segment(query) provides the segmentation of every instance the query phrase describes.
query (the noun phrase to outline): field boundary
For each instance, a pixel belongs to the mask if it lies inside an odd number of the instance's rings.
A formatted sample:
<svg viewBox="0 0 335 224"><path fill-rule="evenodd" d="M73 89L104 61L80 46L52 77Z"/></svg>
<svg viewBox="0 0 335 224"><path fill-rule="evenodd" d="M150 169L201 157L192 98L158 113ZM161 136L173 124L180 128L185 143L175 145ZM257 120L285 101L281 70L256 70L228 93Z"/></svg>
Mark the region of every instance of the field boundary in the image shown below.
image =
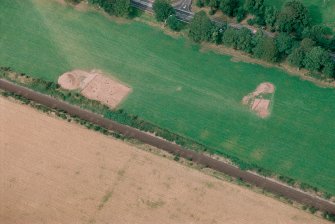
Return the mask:
<svg viewBox="0 0 335 224"><path fill-rule="evenodd" d="M298 189L291 187L279 182L254 173L249 171L244 171L233 165L227 163L223 161L219 161L201 153L190 150L173 143L126 125L121 124L105 118L98 114L91 112L57 99L34 91L25 87L17 85L4 79L0 79L0 89L20 95L35 102L51 108L62 110L73 116L76 116L82 119L90 122L112 131L118 132L126 137L137 139L142 142L161 149L168 152L193 161L204 166L220 172L222 172L230 176L241 179L246 182L273 193L295 201L305 205L311 206L323 211L335 214L335 203L328 201L317 196L313 196L308 193Z"/></svg>

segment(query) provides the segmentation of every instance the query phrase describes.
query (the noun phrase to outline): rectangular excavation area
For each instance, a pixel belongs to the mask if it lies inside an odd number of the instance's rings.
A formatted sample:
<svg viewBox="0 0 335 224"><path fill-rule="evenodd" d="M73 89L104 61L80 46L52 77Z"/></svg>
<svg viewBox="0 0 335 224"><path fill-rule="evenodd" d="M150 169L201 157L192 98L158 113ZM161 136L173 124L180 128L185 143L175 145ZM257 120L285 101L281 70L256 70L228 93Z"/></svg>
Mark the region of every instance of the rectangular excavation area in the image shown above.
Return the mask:
<svg viewBox="0 0 335 224"><path fill-rule="evenodd" d="M81 94L89 99L96 100L108 106L113 109L117 107L127 96L131 92L131 88L110 77L104 75L100 72L94 70L90 72L79 70L75 70L70 72L65 73L58 78L58 83L63 89L70 90L80 90Z"/></svg>
<svg viewBox="0 0 335 224"><path fill-rule="evenodd" d="M256 90L243 97L242 102L242 104L249 106L249 108L259 116L259 117L264 118L269 116L271 111L270 110L271 101L273 100L273 95L275 91L275 88L273 84L268 82L264 82L264 83L259 84L256 89Z"/></svg>

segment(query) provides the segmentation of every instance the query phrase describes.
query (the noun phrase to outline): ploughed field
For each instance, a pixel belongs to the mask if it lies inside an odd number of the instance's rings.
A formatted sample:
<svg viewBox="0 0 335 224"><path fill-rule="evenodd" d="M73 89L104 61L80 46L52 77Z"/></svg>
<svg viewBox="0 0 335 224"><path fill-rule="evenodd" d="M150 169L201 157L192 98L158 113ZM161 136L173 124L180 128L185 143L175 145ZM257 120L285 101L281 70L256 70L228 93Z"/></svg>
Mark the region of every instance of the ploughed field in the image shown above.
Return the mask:
<svg viewBox="0 0 335 224"><path fill-rule="evenodd" d="M324 24L334 29L335 31L335 12L334 14L335 6L335 1L333 0L300 0L308 9L314 22L318 24ZM279 10L282 6L287 1L285 0L265 0L266 5L273 5L277 7Z"/></svg>
<svg viewBox="0 0 335 224"><path fill-rule="evenodd" d="M15 70L48 80L56 81L61 74L76 69L88 70L99 69L109 74L131 87L132 91L119 107L148 121L209 146L219 154L223 152L272 171L290 177L317 187L322 190L335 194L335 165L334 132L335 90L318 87L311 83L289 75L280 70L242 62L233 62L231 57L202 51L195 45L183 38L175 38L166 35L160 30L139 22L110 19L103 15L92 11L82 12L48 0L2 0L0 12L0 58L1 66L10 66ZM263 82L272 84L275 90L269 99L256 99L260 102L270 102L269 116L262 118L242 103L242 99L255 90Z"/></svg>

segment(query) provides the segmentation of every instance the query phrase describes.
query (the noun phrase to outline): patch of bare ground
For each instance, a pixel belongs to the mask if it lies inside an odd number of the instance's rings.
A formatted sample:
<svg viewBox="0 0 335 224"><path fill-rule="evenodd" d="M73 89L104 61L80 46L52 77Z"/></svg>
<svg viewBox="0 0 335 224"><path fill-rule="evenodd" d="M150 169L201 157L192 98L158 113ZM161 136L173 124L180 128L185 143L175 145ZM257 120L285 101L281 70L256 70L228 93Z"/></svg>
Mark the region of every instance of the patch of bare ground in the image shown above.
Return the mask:
<svg viewBox="0 0 335 224"><path fill-rule="evenodd" d="M326 221L273 199L228 182L222 181L198 171L139 149L126 143L86 129L81 126L51 117L36 110L1 97L0 102L0 134L1 138L0 159L1 164L0 169L0 223L4 224L23 223L28 224L53 223L189 223L266 224L270 223L301 224L326 224Z"/></svg>
<svg viewBox="0 0 335 224"><path fill-rule="evenodd" d="M89 2L83 1L78 4L74 6L76 10L83 12L85 12L89 10L90 8L89 4L87 3Z"/></svg>
<svg viewBox="0 0 335 224"><path fill-rule="evenodd" d="M104 75L99 71L93 70L91 72L87 72L82 70L72 70L74 71L67 72L61 75L58 79L58 83L63 89L70 90L79 90L82 95L90 99L96 100L112 108L116 108L122 100L124 100L131 91L132 89L109 76L108 77Z"/></svg>
<svg viewBox="0 0 335 224"><path fill-rule="evenodd" d="M256 89L256 90L243 97L242 102L242 104L249 106L250 109L256 113L259 117L264 118L268 117L270 114L270 106L271 102L273 99L273 95L275 91L275 88L273 84L268 82L264 82L264 83L259 84Z"/></svg>
<svg viewBox="0 0 335 224"><path fill-rule="evenodd" d="M59 3L60 4L65 5L68 4L64 1L66 0L52 0L54 1Z"/></svg>

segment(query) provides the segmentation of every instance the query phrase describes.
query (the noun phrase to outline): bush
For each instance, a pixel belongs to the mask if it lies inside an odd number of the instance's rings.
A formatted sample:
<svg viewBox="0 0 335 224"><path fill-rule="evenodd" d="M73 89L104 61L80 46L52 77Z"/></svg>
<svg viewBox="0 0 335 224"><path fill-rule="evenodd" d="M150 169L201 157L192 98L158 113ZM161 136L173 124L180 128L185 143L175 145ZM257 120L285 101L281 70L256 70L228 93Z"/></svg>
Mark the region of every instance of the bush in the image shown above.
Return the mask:
<svg viewBox="0 0 335 224"><path fill-rule="evenodd" d="M245 10L246 10L250 13L254 15L260 15L264 13L264 0L245 0L244 2L244 6Z"/></svg>
<svg viewBox="0 0 335 224"><path fill-rule="evenodd" d="M224 14L225 14L231 17L235 16L236 13L239 6L239 0L221 0L220 4L220 8Z"/></svg>
<svg viewBox="0 0 335 224"><path fill-rule="evenodd" d="M247 20L248 25L253 26L255 24L255 20L252 18Z"/></svg>
<svg viewBox="0 0 335 224"><path fill-rule="evenodd" d="M129 14L130 4L130 0L114 0L113 2L112 13L113 15L118 16L125 16Z"/></svg>
<svg viewBox="0 0 335 224"><path fill-rule="evenodd" d="M330 221L335 222L335 214L327 213L329 212L324 212L322 216L326 219Z"/></svg>
<svg viewBox="0 0 335 224"><path fill-rule="evenodd" d="M311 18L308 10L301 2L296 0L294 0L286 2L284 6L280 12L277 17L276 25L278 30L282 32L285 32L292 33L300 37L304 29L310 26L311 22Z"/></svg>
<svg viewBox="0 0 335 224"><path fill-rule="evenodd" d="M311 50L306 53L304 60L304 65L308 70L313 71L320 71L321 69L324 65L326 61L325 61L329 55L325 50L320 47L313 47Z"/></svg>
<svg viewBox="0 0 335 224"><path fill-rule="evenodd" d="M237 48L237 44L238 34L236 29L234 28L229 27L223 34L222 40L223 44L229 47L231 47L235 49Z"/></svg>
<svg viewBox="0 0 335 224"><path fill-rule="evenodd" d="M170 15L175 15L175 11L171 4L169 0L155 0L155 2L153 4L153 10L155 14L156 20L161 22L166 20Z"/></svg>
<svg viewBox="0 0 335 224"><path fill-rule="evenodd" d="M246 16L246 12L243 7L239 7L236 14L236 18L238 23L240 23Z"/></svg>
<svg viewBox="0 0 335 224"><path fill-rule="evenodd" d="M91 4L95 4L99 6L107 12L108 14L118 16L125 16L129 14L130 10L130 0L89 0L87 1Z"/></svg>
<svg viewBox="0 0 335 224"><path fill-rule="evenodd" d="M225 22L224 24L218 25L214 25L213 28L212 37L212 41L210 42L213 42L217 44L221 44L222 43L222 39L224 32L227 28L227 24Z"/></svg>
<svg viewBox="0 0 335 224"><path fill-rule="evenodd" d="M201 12L196 13L194 17L189 24L189 36L193 41L198 42L206 41L210 41L212 36L214 26L212 22L209 18L204 11L199 11Z"/></svg>
<svg viewBox="0 0 335 224"><path fill-rule="evenodd" d="M253 49L253 55L256 57L266 61L272 62L276 62L278 59L278 55L279 55L274 39L263 34L258 32L256 35L256 37L254 39L254 43L255 47Z"/></svg>
<svg viewBox="0 0 335 224"><path fill-rule="evenodd" d="M277 48L282 57L284 57L288 55L292 52L292 49L294 45L294 41L292 37L288 34L284 33L280 33L280 34L276 36L275 40Z"/></svg>
<svg viewBox="0 0 335 224"><path fill-rule="evenodd" d="M208 5L211 9L211 11L215 11L214 12L218 9L219 5L219 1L217 0L209 0Z"/></svg>
<svg viewBox="0 0 335 224"><path fill-rule="evenodd" d="M204 5L204 4L203 0L197 0L196 2L196 6L200 7L201 9Z"/></svg>
<svg viewBox="0 0 335 224"><path fill-rule="evenodd" d="M237 30L237 37L236 48L245 52L250 53L252 52L253 44L253 37L252 33L249 29L245 28L241 28L243 29Z"/></svg>
<svg viewBox="0 0 335 224"><path fill-rule="evenodd" d="M170 15L172 16L169 16L167 20L167 24L169 28L175 31L180 31L182 25L180 21L179 21L175 15Z"/></svg>

